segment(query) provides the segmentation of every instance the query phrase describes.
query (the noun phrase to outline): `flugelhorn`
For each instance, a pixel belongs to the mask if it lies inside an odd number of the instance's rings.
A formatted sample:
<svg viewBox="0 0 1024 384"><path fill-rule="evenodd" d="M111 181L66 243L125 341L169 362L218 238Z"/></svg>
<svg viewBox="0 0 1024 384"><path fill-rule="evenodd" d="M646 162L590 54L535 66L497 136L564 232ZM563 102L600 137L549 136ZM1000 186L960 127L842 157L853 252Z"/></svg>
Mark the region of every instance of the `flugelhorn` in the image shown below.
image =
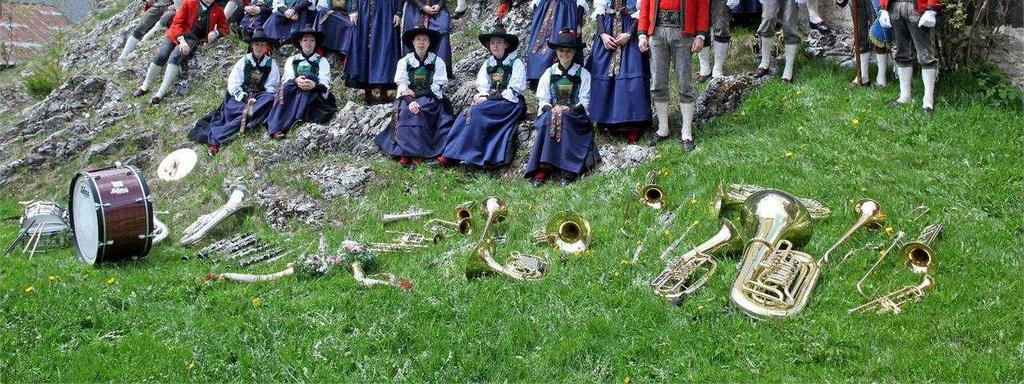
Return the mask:
<svg viewBox="0 0 1024 384"><path fill-rule="evenodd" d="M243 188L236 188L231 193L227 202L222 206L213 212L201 216L192 224L186 228L180 241L181 245L190 245L198 242L211 230L217 225L228 217L242 207L243 200L245 196L245 192Z"/></svg>
<svg viewBox="0 0 1024 384"><path fill-rule="evenodd" d="M834 243L821 257L818 262L818 267L823 267L828 261L830 254L840 245L844 242L856 231L861 227L876 228L881 228L887 217L886 210L876 201L869 198L864 198L856 202L854 209L854 213L856 220L853 226Z"/></svg>
<svg viewBox="0 0 1024 384"><path fill-rule="evenodd" d="M676 258L650 283L655 294L671 300L684 298L697 290L706 283L716 270L717 263L711 254L719 250L735 248L742 240L740 234L731 221L723 219L720 230L712 237Z"/></svg>
<svg viewBox="0 0 1024 384"><path fill-rule="evenodd" d="M565 253L578 253L586 250L591 239L591 228L589 223L580 213L570 210L555 213L549 220L543 234L548 244ZM539 233L535 232L534 237L535 242L540 239Z"/></svg>
<svg viewBox="0 0 1024 384"><path fill-rule="evenodd" d="M928 272L933 260L933 252L930 247L931 243L940 236L943 230L943 226L939 223L935 223L924 228L917 238L905 244L901 249L901 253L905 255L906 264L915 274L923 274Z"/></svg>
<svg viewBox="0 0 1024 384"><path fill-rule="evenodd" d="M656 184L656 177L657 173L654 171L650 171L647 175L647 184L637 187L637 194L642 203L656 210L660 210L667 205L666 196L663 188Z"/></svg>
<svg viewBox="0 0 1024 384"><path fill-rule="evenodd" d="M431 233L439 234L443 234L451 232L456 232L461 235L466 236L470 235L472 232L472 219L467 217L456 221L447 221L439 219L430 219L424 226L425 230Z"/></svg>
<svg viewBox="0 0 1024 384"><path fill-rule="evenodd" d="M915 286L907 286L877 298L871 301L854 308L848 310L848 313L862 312L872 310L878 314L899 314L907 303L913 301L920 301L925 294L925 290L929 289L935 285L935 281L931 276L926 274L923 278L921 283Z"/></svg>
<svg viewBox="0 0 1024 384"><path fill-rule="evenodd" d="M415 211L406 213L396 214L384 214L380 217L383 223L388 223L401 220L418 218L424 216L432 214L432 211L424 211Z"/></svg>
<svg viewBox="0 0 1024 384"><path fill-rule="evenodd" d="M740 267L730 292L730 300L737 308L754 317L784 317L799 314L806 306L821 273L813 257L793 248L805 245L812 234L811 217L806 208L795 196L780 190L762 190L751 195L742 205L740 213L745 232L751 236L744 250Z"/></svg>

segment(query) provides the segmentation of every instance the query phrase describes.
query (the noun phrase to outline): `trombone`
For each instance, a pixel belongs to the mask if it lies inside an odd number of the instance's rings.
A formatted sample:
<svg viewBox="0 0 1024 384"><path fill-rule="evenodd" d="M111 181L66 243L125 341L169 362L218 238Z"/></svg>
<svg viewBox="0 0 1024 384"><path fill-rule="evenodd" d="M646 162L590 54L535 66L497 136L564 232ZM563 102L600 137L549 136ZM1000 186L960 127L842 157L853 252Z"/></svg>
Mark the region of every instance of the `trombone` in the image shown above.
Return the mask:
<svg viewBox="0 0 1024 384"><path fill-rule="evenodd" d="M935 281L931 276L926 274L918 285L913 285L907 286L877 298L871 301L854 308L849 309L848 313L862 312L872 310L878 314L899 314L907 303L919 301L924 297L926 290L935 286Z"/></svg>
<svg viewBox="0 0 1024 384"><path fill-rule="evenodd" d="M887 217L886 210L876 201L869 198L863 198L856 203L854 207L854 213L857 218L853 226L834 243L821 257L818 261L819 268L823 267L828 261L830 254L850 237L856 231L860 228L865 226L876 229L882 227Z"/></svg>

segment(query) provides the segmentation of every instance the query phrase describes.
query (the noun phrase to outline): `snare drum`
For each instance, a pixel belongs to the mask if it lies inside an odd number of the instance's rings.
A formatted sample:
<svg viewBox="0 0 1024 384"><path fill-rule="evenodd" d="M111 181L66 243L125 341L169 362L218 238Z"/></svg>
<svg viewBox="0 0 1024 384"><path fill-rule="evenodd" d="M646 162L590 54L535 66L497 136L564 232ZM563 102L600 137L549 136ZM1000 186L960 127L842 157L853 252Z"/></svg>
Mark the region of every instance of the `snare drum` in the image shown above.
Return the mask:
<svg viewBox="0 0 1024 384"><path fill-rule="evenodd" d="M64 208L52 201L33 201L26 206L20 221L21 230L37 243L31 248L40 251L66 247L68 243L67 231L67 214Z"/></svg>
<svg viewBox="0 0 1024 384"><path fill-rule="evenodd" d="M117 261L148 256L152 246L155 226L153 205L149 193L149 189L142 174L134 167L117 165L113 167L92 171L83 171L76 174L71 183L69 208L71 212L70 221L74 245L81 260L88 264Z"/></svg>

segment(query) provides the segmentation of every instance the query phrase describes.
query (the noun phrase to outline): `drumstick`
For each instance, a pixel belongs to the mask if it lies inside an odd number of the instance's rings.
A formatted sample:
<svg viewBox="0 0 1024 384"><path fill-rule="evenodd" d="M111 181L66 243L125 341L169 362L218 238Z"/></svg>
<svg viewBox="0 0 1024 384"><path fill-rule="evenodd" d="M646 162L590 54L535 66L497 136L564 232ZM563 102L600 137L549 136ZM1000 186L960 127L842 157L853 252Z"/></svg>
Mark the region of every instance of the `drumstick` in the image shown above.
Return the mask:
<svg viewBox="0 0 1024 384"><path fill-rule="evenodd" d="M34 245L33 246L29 254L29 260L31 260L34 255L35 252L41 239L42 232L44 228L44 223L40 223L38 226L37 234Z"/></svg>
<svg viewBox="0 0 1024 384"><path fill-rule="evenodd" d="M5 256L9 254L23 238L24 238L28 231L27 229L22 229L19 233L15 240L7 247L4 253Z"/></svg>
<svg viewBox="0 0 1024 384"><path fill-rule="evenodd" d="M38 226L32 227L34 226L30 225L30 234L31 234L25 246L22 251L22 253L27 253L28 250L36 236L38 231ZM35 225L35 222L31 223Z"/></svg>

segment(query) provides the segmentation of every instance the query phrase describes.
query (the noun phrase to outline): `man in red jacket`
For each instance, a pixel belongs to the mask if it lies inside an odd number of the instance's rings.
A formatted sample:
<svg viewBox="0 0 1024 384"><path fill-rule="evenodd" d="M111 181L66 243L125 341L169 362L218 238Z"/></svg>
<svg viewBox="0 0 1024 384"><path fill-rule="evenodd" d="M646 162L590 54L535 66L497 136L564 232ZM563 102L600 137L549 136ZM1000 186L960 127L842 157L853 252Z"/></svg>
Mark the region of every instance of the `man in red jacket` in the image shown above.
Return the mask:
<svg viewBox="0 0 1024 384"><path fill-rule="evenodd" d="M176 80L180 72L180 66L190 55L193 50L202 42L212 42L229 33L227 21L224 15L222 4L225 0L185 0L177 11L169 29L166 33L166 39L150 64L143 84L132 94L137 98L147 93L153 82L163 73L163 80L158 90L150 100L150 104L158 104Z"/></svg>
<svg viewBox="0 0 1024 384"><path fill-rule="evenodd" d="M680 107L682 114L681 130L684 147L688 152L695 148L692 132L692 124L696 94L691 80L692 64L692 54L699 53L704 46L708 35L709 19L709 0L652 0L641 2L638 29L640 50L644 52L651 50L651 94L658 121L658 129L652 143L668 137L669 67L674 61L680 99Z"/></svg>
<svg viewBox="0 0 1024 384"><path fill-rule="evenodd" d="M914 51L917 51L917 59L922 68L922 75L924 86L924 94L922 100L922 107L925 112L932 113L934 106L934 88L938 73L934 42L934 32L939 4L937 0L879 0L879 23L884 27L892 27L896 49L895 58L900 85L900 97L890 104L895 106L912 102L911 85L913 72L912 61Z"/></svg>

